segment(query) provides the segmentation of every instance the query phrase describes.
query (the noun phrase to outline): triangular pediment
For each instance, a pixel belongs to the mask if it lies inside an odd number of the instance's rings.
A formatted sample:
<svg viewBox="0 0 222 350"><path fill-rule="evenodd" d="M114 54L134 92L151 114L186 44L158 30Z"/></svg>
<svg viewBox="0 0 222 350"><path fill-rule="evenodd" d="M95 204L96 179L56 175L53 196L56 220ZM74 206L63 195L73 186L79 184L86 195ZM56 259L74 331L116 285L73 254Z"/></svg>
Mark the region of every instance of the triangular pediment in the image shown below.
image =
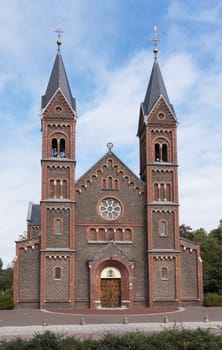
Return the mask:
<svg viewBox="0 0 222 350"><path fill-rule="evenodd" d="M144 117L144 120L147 125L156 125L161 127L162 126L176 126L177 124L177 120L172 105L169 105L163 96L160 96L156 102L148 115Z"/></svg>
<svg viewBox="0 0 222 350"><path fill-rule="evenodd" d="M76 183L76 192L80 193L84 190L87 190L88 186L89 186L95 181L96 181L99 176L106 174L113 173L128 185L129 189L131 189L138 192L138 194L142 194L144 191L144 184L125 164L112 152L107 152L100 160L87 171L84 175L80 177Z"/></svg>
<svg viewBox="0 0 222 350"><path fill-rule="evenodd" d="M90 262L91 267L94 266L94 267L104 260L107 260L107 257L110 257L108 258L114 260L116 259L121 260L126 264L124 265L129 266L134 265L134 261L128 258L128 256L123 252L121 248L117 246L117 245L114 241L110 241L107 245L99 249L94 257L95 258L91 261Z"/></svg>
<svg viewBox="0 0 222 350"><path fill-rule="evenodd" d="M66 120L70 118L76 117L76 113L70 105L60 88L59 87L47 105L42 112L43 116L52 119L57 119Z"/></svg>

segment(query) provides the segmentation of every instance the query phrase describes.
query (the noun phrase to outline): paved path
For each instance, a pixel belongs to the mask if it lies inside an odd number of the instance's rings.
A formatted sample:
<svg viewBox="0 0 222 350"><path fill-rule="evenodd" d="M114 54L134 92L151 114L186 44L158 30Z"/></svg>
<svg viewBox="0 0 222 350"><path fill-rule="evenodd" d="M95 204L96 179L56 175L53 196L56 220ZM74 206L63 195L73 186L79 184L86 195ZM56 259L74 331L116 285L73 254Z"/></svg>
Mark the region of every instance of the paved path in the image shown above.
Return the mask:
<svg viewBox="0 0 222 350"><path fill-rule="evenodd" d="M125 332L150 332L160 330L166 328L180 327L187 328L209 328L217 332L221 332L222 326L222 308L190 307L167 313L153 314L136 313L124 315L110 315L108 309L106 314L95 313L67 314L57 313L31 309L23 310L16 310L0 311L0 339L11 339L19 336L24 337L30 337L37 332L44 332L47 330L69 335L74 335L80 338L90 337L93 338L98 338L106 333L121 334Z"/></svg>

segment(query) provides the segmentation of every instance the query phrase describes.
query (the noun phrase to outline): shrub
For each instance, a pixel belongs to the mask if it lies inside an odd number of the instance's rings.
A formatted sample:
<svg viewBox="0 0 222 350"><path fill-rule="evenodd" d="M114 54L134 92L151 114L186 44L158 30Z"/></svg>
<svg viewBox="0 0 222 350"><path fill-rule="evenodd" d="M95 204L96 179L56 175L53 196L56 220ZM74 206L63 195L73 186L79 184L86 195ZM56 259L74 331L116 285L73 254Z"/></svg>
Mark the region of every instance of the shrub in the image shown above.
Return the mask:
<svg viewBox="0 0 222 350"><path fill-rule="evenodd" d="M191 330L179 329L175 327L174 329L162 331L147 335L142 333L128 333L118 336L109 334L104 336L103 339L97 340L88 339L81 341L72 337L65 337L61 335L57 335L48 331L42 334L36 334L31 340L25 340L19 339L8 342L4 341L0 342L0 350L129 350L178 350L182 349L193 350L222 350L222 336L213 335L208 331L199 329L195 330Z"/></svg>
<svg viewBox="0 0 222 350"><path fill-rule="evenodd" d="M209 293L204 296L203 305L208 307L215 306L222 306L222 295L214 294L213 293L211 294Z"/></svg>
<svg viewBox="0 0 222 350"><path fill-rule="evenodd" d="M0 295L0 310L13 309L14 307L14 303L13 298L10 291L5 291L7 292L2 292Z"/></svg>

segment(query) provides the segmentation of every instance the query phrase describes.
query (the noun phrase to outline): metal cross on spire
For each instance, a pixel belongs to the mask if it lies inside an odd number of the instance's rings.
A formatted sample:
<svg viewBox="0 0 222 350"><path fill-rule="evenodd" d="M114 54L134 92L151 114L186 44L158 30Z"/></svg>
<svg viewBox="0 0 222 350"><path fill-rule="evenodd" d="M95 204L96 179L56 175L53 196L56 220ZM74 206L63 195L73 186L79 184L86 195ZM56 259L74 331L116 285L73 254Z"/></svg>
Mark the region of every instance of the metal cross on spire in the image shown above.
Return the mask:
<svg viewBox="0 0 222 350"><path fill-rule="evenodd" d="M64 33L62 29L61 30L61 26L59 22L56 30L53 31L57 33L57 39L58 51L60 51L60 47L62 43L61 38L61 34Z"/></svg>
<svg viewBox="0 0 222 350"><path fill-rule="evenodd" d="M150 40L153 42L153 51L155 59L157 58L158 50L158 43L160 40L160 39L157 32L158 32L158 26L155 25L153 28L153 35Z"/></svg>

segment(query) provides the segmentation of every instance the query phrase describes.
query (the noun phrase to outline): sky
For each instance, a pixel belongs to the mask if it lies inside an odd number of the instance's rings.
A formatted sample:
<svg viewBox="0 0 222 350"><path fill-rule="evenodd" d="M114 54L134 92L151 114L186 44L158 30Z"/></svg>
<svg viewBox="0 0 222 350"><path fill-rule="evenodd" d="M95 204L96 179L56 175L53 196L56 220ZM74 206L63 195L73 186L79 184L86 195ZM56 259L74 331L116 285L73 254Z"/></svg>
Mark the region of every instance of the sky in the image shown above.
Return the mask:
<svg viewBox="0 0 222 350"><path fill-rule="evenodd" d="M136 137L140 104L144 98L153 63L152 41L153 27L158 25L159 45L158 60L170 100L174 107L178 121L178 146L180 222L190 226L194 229L203 228L208 232L219 225L222 214L221 196L222 148L222 2L218 0L187 1L171 0L65 0L61 1L51 0L0 0L1 43L0 58L0 128L1 169L0 174L1 192L0 209L1 216L0 247L0 255L5 267L15 258L15 240L26 231L26 224L28 201L39 203L41 190L41 165L40 100L45 91L57 51L55 30L60 22L63 31L61 51L72 92L77 101L77 111L78 115L76 141L77 179L107 152L106 142L114 143L113 152L138 175L138 138Z"/></svg>

